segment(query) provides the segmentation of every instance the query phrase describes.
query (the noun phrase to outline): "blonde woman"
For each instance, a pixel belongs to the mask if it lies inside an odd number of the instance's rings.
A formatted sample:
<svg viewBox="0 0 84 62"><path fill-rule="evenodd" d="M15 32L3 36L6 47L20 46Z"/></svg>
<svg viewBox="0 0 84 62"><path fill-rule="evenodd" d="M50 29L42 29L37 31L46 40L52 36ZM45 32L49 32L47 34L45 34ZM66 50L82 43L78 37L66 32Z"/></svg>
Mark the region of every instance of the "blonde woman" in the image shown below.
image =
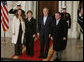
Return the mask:
<svg viewBox="0 0 84 62"><path fill-rule="evenodd" d="M36 35L36 21L33 17L32 15L33 15L32 11L30 10L28 11L27 12L27 17L25 21L25 30L26 42L26 55L29 56L27 55L33 56L34 54L34 39Z"/></svg>

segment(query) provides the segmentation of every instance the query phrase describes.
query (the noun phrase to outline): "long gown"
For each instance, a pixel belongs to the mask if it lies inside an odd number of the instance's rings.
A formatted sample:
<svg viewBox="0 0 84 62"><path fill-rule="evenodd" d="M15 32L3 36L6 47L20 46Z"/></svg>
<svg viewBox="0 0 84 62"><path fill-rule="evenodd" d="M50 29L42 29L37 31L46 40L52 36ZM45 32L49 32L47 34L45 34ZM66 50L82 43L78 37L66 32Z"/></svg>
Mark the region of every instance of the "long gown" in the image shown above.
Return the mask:
<svg viewBox="0 0 84 62"><path fill-rule="evenodd" d="M20 21L19 32L17 42L15 45L15 55L21 55L22 53L22 46L21 42L22 36L22 28L21 19Z"/></svg>

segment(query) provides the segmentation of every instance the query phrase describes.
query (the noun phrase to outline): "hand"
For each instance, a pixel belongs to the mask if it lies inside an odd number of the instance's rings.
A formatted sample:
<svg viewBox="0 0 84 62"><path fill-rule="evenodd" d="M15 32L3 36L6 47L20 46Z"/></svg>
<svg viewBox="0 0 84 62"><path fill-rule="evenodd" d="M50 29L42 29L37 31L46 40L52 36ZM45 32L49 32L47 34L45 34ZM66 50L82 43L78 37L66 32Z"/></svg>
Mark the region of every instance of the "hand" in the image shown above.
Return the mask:
<svg viewBox="0 0 84 62"><path fill-rule="evenodd" d="M15 35L15 33L12 34Z"/></svg>
<svg viewBox="0 0 84 62"><path fill-rule="evenodd" d="M51 34L49 34L49 39L51 36Z"/></svg>
<svg viewBox="0 0 84 62"><path fill-rule="evenodd" d="M51 40L53 40L53 37L51 37Z"/></svg>
<svg viewBox="0 0 84 62"><path fill-rule="evenodd" d="M33 38L35 38L35 34L33 34Z"/></svg>
<svg viewBox="0 0 84 62"><path fill-rule="evenodd" d="M63 40L66 40L66 37L63 37Z"/></svg>
<svg viewBox="0 0 84 62"><path fill-rule="evenodd" d="M39 35L41 34L37 33L37 37L41 36Z"/></svg>
<svg viewBox="0 0 84 62"><path fill-rule="evenodd" d="M17 11L17 7L16 5L13 9L15 10L16 9Z"/></svg>
<svg viewBox="0 0 84 62"><path fill-rule="evenodd" d="M21 46L24 47L24 45Z"/></svg>

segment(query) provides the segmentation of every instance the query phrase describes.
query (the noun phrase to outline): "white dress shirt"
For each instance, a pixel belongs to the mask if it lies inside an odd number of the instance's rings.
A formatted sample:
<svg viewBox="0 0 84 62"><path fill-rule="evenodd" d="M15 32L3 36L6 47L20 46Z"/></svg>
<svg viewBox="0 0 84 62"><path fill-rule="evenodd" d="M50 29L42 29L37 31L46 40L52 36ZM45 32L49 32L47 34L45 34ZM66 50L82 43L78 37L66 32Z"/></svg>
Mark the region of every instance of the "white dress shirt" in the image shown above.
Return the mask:
<svg viewBox="0 0 84 62"><path fill-rule="evenodd" d="M56 19L56 24L57 26L60 20L59 18L57 21Z"/></svg>
<svg viewBox="0 0 84 62"><path fill-rule="evenodd" d="M43 19L44 26L45 25L47 18L47 16L44 16Z"/></svg>

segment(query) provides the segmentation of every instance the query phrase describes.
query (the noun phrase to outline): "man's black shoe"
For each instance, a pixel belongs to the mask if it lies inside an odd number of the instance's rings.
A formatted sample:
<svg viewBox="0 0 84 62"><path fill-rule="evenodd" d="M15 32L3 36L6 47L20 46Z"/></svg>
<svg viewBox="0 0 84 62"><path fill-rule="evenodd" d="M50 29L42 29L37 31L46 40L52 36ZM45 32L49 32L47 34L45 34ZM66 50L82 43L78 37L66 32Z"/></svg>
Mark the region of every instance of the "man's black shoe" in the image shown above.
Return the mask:
<svg viewBox="0 0 84 62"><path fill-rule="evenodd" d="M43 56L39 56L39 58L43 58Z"/></svg>
<svg viewBox="0 0 84 62"><path fill-rule="evenodd" d="M45 59L48 57L46 56L42 57Z"/></svg>
<svg viewBox="0 0 84 62"><path fill-rule="evenodd" d="M57 58L53 61L60 61L62 60Z"/></svg>

